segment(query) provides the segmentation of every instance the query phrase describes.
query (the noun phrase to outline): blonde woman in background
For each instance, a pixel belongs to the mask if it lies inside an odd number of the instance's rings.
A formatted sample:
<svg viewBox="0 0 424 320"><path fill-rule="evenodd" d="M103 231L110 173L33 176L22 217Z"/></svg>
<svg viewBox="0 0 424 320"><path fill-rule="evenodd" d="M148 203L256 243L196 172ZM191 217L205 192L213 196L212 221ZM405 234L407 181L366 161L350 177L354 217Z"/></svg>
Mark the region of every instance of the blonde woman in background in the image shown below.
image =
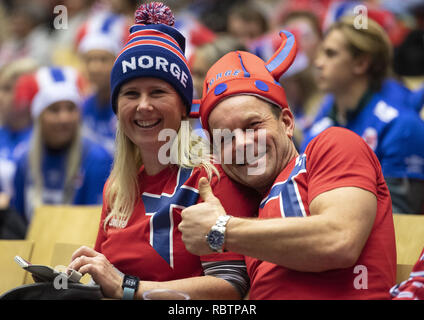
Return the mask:
<svg viewBox="0 0 424 320"><path fill-rule="evenodd" d="M15 95L17 81L21 75L35 71L38 66L35 60L28 58L23 58L15 61L1 68L0 73L0 209L5 209L9 207L10 201L13 194L13 179L16 168L16 163L17 159L21 153L23 145L29 140L32 128L32 121L30 113L30 102L26 101L25 94Z"/></svg>
<svg viewBox="0 0 424 320"><path fill-rule="evenodd" d="M81 205L98 204L102 203L102 187L110 172L112 159L102 147L86 139L81 138L80 131L80 99L79 78L75 70L69 67L42 67L34 74L26 75L18 80L23 82L27 91L32 92L31 113L34 120L34 126L32 136L23 153L18 160L14 183L13 206L22 216L29 224L35 208L42 204L77 204Z"/></svg>

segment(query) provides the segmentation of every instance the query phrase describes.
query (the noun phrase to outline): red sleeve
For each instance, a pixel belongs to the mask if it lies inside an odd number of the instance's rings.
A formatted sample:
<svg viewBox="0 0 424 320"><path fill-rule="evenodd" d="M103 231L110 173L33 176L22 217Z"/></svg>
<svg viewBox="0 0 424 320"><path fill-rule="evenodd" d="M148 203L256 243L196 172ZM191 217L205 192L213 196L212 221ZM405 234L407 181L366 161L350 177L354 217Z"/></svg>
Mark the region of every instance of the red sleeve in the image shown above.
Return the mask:
<svg viewBox="0 0 424 320"><path fill-rule="evenodd" d="M241 185L233 181L227 176L219 165L216 165L220 174L219 180L214 176L211 185L214 195L219 199L227 214L239 217L252 217L257 216L259 204L261 200L261 196L254 190ZM245 256L231 252L223 252L200 257L202 261L213 261L236 260L243 260Z"/></svg>
<svg viewBox="0 0 424 320"><path fill-rule="evenodd" d="M377 196L377 179L381 172L381 168L378 160L374 153L368 146L361 137L349 130L337 127L333 127L326 130L309 143L305 151L308 176L308 204L318 195L329 190L341 187L358 187L369 191Z"/></svg>

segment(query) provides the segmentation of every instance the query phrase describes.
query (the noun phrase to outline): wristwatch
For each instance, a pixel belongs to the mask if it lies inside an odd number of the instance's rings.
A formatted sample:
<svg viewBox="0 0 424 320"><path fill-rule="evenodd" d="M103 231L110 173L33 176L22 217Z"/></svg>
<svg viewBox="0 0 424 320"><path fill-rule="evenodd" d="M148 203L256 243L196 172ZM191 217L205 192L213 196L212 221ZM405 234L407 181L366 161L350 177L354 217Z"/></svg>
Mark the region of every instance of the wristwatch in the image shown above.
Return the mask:
<svg viewBox="0 0 424 320"><path fill-rule="evenodd" d="M210 248L215 252L217 252L222 253L225 240L226 225L228 221L232 216L228 215L222 215L217 218L215 225L212 226L210 230L206 236L206 240Z"/></svg>
<svg viewBox="0 0 424 320"><path fill-rule="evenodd" d="M125 275L123 281L122 285L123 291L123 295L122 299L125 300L133 300L136 292L139 286L139 278L135 276L127 275Z"/></svg>

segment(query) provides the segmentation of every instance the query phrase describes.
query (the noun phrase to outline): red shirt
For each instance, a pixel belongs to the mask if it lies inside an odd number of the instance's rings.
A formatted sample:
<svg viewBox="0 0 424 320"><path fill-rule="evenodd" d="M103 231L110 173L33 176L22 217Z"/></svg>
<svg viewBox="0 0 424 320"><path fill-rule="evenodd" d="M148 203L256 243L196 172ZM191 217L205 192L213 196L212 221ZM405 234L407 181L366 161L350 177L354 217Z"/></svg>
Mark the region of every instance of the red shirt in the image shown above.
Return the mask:
<svg viewBox="0 0 424 320"><path fill-rule="evenodd" d="M358 187L372 192L377 198L377 212L372 230L360 256L354 266L344 269L338 269L322 272L299 272L268 262L246 257L246 262L251 282L250 299L390 299L389 289L395 284L396 266L396 248L390 195L383 176L379 162L374 153L358 135L344 128L333 127L326 130L309 143L304 153L291 161L278 176L265 199L261 203L259 217L263 219L279 217L285 218L294 217L302 217L306 219L310 216L309 205L316 196L324 192L341 187ZM366 280L367 289L363 288Z"/></svg>
<svg viewBox="0 0 424 320"><path fill-rule="evenodd" d="M174 166L165 169L156 175L148 176L143 169L139 175L140 196L133 212L125 228L116 228L110 221L105 233L103 223L107 214L106 210L107 206L104 202L99 231L95 246L95 250L102 253L113 265L123 273L138 276L141 280L156 281L166 281L203 275L201 261L238 260L243 260L244 256L229 252L218 254L213 254L201 257L192 254L187 251L181 239L181 234L177 227L181 220L181 209L202 201L198 193L198 180L207 174L203 168L185 169ZM220 166L216 166L220 174L219 182L215 175L211 183L212 190L229 214L242 217L249 217L256 215L260 198L254 193L236 184L225 175Z"/></svg>

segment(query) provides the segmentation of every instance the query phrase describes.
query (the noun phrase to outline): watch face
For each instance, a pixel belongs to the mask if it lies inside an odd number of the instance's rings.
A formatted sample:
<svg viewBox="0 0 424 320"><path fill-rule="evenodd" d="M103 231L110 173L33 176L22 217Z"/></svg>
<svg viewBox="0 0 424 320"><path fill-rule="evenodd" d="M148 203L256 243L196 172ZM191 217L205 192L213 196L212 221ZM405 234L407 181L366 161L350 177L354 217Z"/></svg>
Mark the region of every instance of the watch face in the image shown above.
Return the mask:
<svg viewBox="0 0 424 320"><path fill-rule="evenodd" d="M212 248L215 250L221 249L222 246L224 241L224 235L222 232L215 230L213 230L209 232L207 240L211 248Z"/></svg>
<svg viewBox="0 0 424 320"><path fill-rule="evenodd" d="M135 286L136 285L136 281L133 279L127 279L125 283L126 286L131 287Z"/></svg>
<svg viewBox="0 0 424 320"><path fill-rule="evenodd" d="M129 276L125 276L123 284L124 288L125 287L136 289L138 284L138 279L135 277Z"/></svg>

